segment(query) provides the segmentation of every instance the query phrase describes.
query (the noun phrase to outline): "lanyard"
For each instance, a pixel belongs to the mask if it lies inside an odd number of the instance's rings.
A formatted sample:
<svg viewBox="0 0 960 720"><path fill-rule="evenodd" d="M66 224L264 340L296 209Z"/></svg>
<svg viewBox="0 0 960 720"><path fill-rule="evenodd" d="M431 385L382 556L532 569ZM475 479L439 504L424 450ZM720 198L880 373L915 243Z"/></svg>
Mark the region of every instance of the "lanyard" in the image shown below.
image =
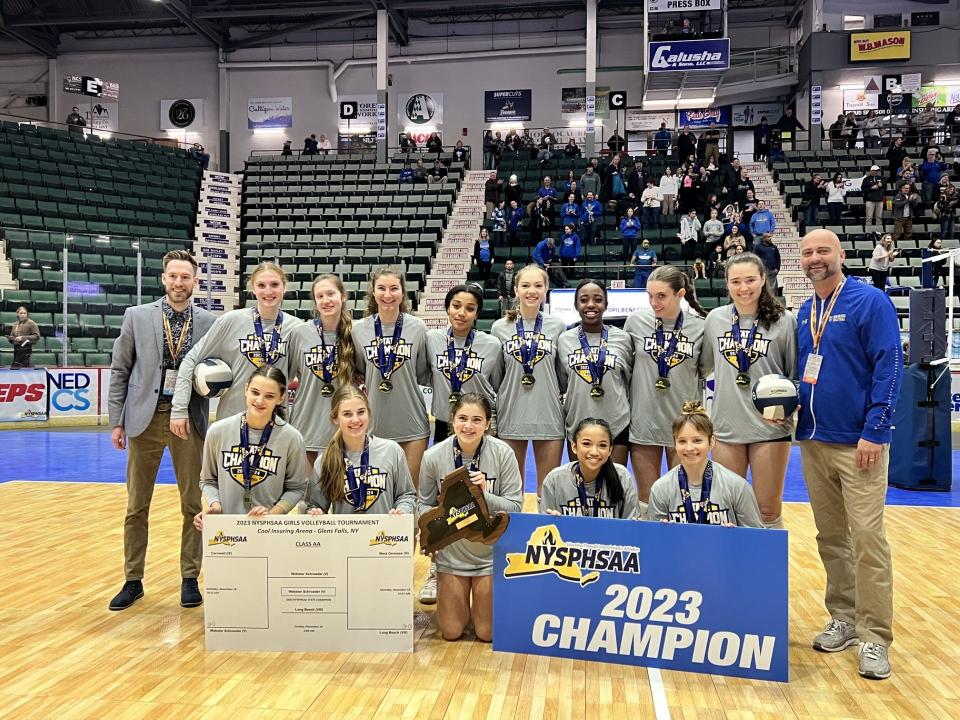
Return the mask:
<svg viewBox="0 0 960 720"><path fill-rule="evenodd" d="M455 363L456 357L456 352L455 341L452 328L448 329L447 348L447 355L449 364L451 392L455 393L459 393L463 385L463 376L466 370L470 352L475 336L475 330L470 330L466 339L459 361Z"/></svg>
<svg viewBox="0 0 960 720"><path fill-rule="evenodd" d="M457 469L463 467L463 454L458 439L454 435L453 445L454 464ZM468 467L468 472L479 472L480 459L483 442L482 438Z"/></svg>
<svg viewBox="0 0 960 720"><path fill-rule="evenodd" d="M576 481L580 505L584 517L598 517L599 509L603 491L603 477L600 473L595 482L595 490L593 498L593 504L592 513L588 504L588 500L585 487L585 481L581 472L579 462L574 464L573 470Z"/></svg>
<svg viewBox="0 0 960 720"><path fill-rule="evenodd" d="M180 335L174 342L172 326L167 316L164 312L162 318L166 345L170 355L171 361L176 367L178 359L183 350L189 335L190 328L192 323L192 312L181 328Z"/></svg>
<svg viewBox="0 0 960 720"><path fill-rule="evenodd" d="M317 319L314 321L320 340L322 352L321 369L323 383L331 383L333 379L333 374L332 369L337 359L337 352L338 346L336 342L331 346L329 352L325 340L321 321Z"/></svg>
<svg viewBox="0 0 960 720"><path fill-rule="evenodd" d="M399 342L402 334L403 320L403 312L399 313L395 324L389 353L384 350L384 341L382 324L378 314L374 316L374 326L377 343L377 367L380 372L383 379L388 381L394 372Z"/></svg>
<svg viewBox="0 0 960 720"><path fill-rule="evenodd" d="M543 323L543 316L542 312L538 312L531 338L527 338L524 328L522 316L518 313L516 324L516 333L520 343L519 351L522 368L525 375L532 375L534 370L533 361L536 357L538 349L538 345Z"/></svg>
<svg viewBox="0 0 960 720"><path fill-rule="evenodd" d="M283 311L279 312L274 325L271 335L270 343L268 348L264 339L264 332L260 314L258 308L253 307L253 319L255 331L259 342L259 348L261 355L262 365L272 365L277 359L277 351L279 347L280 336L283 318Z"/></svg>
<svg viewBox="0 0 960 720"><path fill-rule="evenodd" d="M665 341L664 326L662 318L656 317L655 337L658 353L657 357L658 371L659 378L667 378L671 368L669 361L675 353L678 345L680 333L683 325L683 312L681 311L676 319L672 335L669 341Z"/></svg>
<svg viewBox="0 0 960 720"><path fill-rule="evenodd" d="M835 305L847 279L845 277L838 285L828 300L823 301L826 306L818 324L817 315L818 299L815 293L812 297L810 313L810 330L813 342L814 353L818 352L819 346L824 332Z"/></svg>
<svg viewBox="0 0 960 720"><path fill-rule="evenodd" d="M739 371L741 373L746 373L750 367L750 356L749 352L753 346L759 323L759 315L755 318L750 330L746 343L742 342L739 314L734 304L732 307L732 337L734 341Z"/></svg>
<svg viewBox="0 0 960 720"><path fill-rule="evenodd" d="M249 505L252 486L252 472L254 468L251 463L250 456L255 454L257 458L255 465L259 467L259 457L263 456L270 438L274 425L272 421L268 422L261 434L259 445L254 449L250 449L249 428L245 412L241 418L240 441L242 456L242 461L241 465L244 485L244 502Z"/></svg>
<svg viewBox="0 0 960 720"><path fill-rule="evenodd" d="M712 462L708 461L703 476L699 511L694 515L689 488L689 481L685 470L682 465L678 465L678 480L687 523L692 524L708 524L707 509L712 488L713 474Z"/></svg>
<svg viewBox="0 0 960 720"><path fill-rule="evenodd" d="M597 352L597 357L595 362L592 357L592 349L581 324L578 334L580 343L591 377L591 384L596 388L601 386L605 372L605 362L607 351L608 328L603 325Z"/></svg>
<svg viewBox="0 0 960 720"><path fill-rule="evenodd" d="M363 508L366 502L367 490L367 484L364 480L369 470L369 437L367 435L361 455L359 467L352 464L348 457L344 454L347 487L346 500L358 510Z"/></svg>

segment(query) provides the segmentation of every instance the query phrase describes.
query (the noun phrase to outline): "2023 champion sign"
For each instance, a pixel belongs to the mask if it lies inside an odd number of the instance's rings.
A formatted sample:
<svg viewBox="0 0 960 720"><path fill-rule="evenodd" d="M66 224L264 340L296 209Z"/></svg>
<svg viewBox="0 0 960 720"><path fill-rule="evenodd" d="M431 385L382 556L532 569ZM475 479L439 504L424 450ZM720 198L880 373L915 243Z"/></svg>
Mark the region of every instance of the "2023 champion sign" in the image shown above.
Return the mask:
<svg viewBox="0 0 960 720"><path fill-rule="evenodd" d="M781 531L554 516L514 514L509 527L494 549L494 650L572 658L779 681L788 681L788 605L787 534Z"/></svg>
<svg viewBox="0 0 960 720"><path fill-rule="evenodd" d="M728 38L721 39L650 42L648 55L649 72L660 72L694 70L720 70L729 68L730 54L730 42Z"/></svg>

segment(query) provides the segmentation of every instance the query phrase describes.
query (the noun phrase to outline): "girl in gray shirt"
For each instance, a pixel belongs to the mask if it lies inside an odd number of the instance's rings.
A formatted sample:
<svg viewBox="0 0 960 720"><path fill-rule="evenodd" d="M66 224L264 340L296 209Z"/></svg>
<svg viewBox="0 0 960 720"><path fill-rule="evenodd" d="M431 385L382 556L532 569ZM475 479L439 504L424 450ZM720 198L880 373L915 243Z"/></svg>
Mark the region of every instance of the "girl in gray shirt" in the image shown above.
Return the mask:
<svg viewBox="0 0 960 720"><path fill-rule="evenodd" d="M503 359L499 339L475 329L477 315L483 306L482 289L476 285L458 285L449 290L444 300L450 324L446 330L434 329L428 331L426 337L428 358L431 365L433 396L432 412L435 419L434 443L439 443L450 435L449 421L451 407L464 392L479 392L494 404L503 376Z"/></svg>
<svg viewBox="0 0 960 720"><path fill-rule="evenodd" d="M442 481L458 467L468 467L471 482L481 488L489 511L519 512L522 506L523 492L519 467L509 445L487 434L492 416L492 406L484 395L467 393L452 408L451 415L454 435L431 448L424 456L419 487L419 509L421 513L437 507ZM493 547L479 542L460 540L436 553L437 575L437 619L444 640L458 640L471 620L478 640L489 642L492 637L492 593Z"/></svg>
<svg viewBox="0 0 960 720"><path fill-rule="evenodd" d="M636 477L641 510L645 510L651 486L660 475L664 453L670 468L678 463L673 447L672 424L684 402L690 400L703 400L703 387L700 363L702 348L705 311L697 301L690 279L674 264L657 267L650 276L646 287L651 306L632 313L625 322L624 329L633 339L635 353L630 394L632 411L629 432L633 470ZM684 310L681 300L687 300L689 311Z"/></svg>
<svg viewBox="0 0 960 720"><path fill-rule="evenodd" d="M784 479L791 446L793 419L781 424L767 423L753 405L751 391L753 384L765 374L780 374L792 379L795 375L796 349L796 320L772 295L766 283L766 268L758 257L751 253L744 253L729 261L727 268L727 288L733 303L712 310L706 319L703 359L704 374L713 371L715 388L711 412L718 440L714 459L743 478L750 469L755 494L766 526L782 528L781 510Z"/></svg>
<svg viewBox="0 0 960 720"><path fill-rule="evenodd" d="M255 369L265 365L275 367L286 376L289 369L289 333L303 321L282 311L281 307L288 280L283 270L273 262L262 262L251 273L249 283L257 301L256 306L227 312L218 318L203 338L192 348L179 367L176 387L172 404L171 421L187 421L195 365L207 358L219 358L231 366L233 373L232 385L219 400L217 415L221 419L244 411L244 388Z"/></svg>
<svg viewBox="0 0 960 720"><path fill-rule="evenodd" d="M286 380L281 371L268 366L256 369L244 389L246 401L246 412L219 420L210 426L205 439L200 480L201 491L208 504L207 509L195 516L194 525L202 531L204 513L244 514L252 516L288 513L303 496L307 483L305 453L302 438L297 430L283 421L283 408L286 392Z"/></svg>
<svg viewBox="0 0 960 720"><path fill-rule="evenodd" d="M291 422L303 435L307 451L307 462L311 468L316 461L318 453L325 448L334 430L334 425L330 422L331 400L335 390L343 385L352 383L355 371L352 331L352 315L348 302L348 296L339 277L333 274L323 274L316 278L310 291L316 305L316 320L296 326L289 338L291 383L295 377L299 382L295 401L290 410Z"/></svg>
<svg viewBox="0 0 960 720"><path fill-rule="evenodd" d="M335 430L330 442L314 465L314 473L306 497L309 514L350 514L357 513L384 514L413 514L416 509L416 494L403 451L396 442L368 435L371 412L368 397L356 386L344 384L333 394L329 419Z"/></svg>
<svg viewBox="0 0 960 720"><path fill-rule="evenodd" d="M549 285L546 271L536 265L527 265L514 276L518 306L494 323L490 333L501 341L504 364L504 376L497 399L497 435L511 446L521 469L525 466L528 441L532 441L536 463L538 495L546 474L561 463L565 433L564 414L560 398L561 391L556 362L557 341L566 328L563 320L543 314L542 308Z"/></svg>
<svg viewBox="0 0 960 720"><path fill-rule="evenodd" d="M578 285L575 292L575 306L581 318L580 325L564 332L558 342L557 366L561 384L566 390L564 398L565 425L568 439L572 440L574 431L582 419L589 417L604 418L610 425L613 435L613 460L622 465L626 465L629 445L627 429L630 421L630 384L633 368L633 342L630 336L620 328L603 324L603 315L607 307L607 289L602 282L585 278Z"/></svg>

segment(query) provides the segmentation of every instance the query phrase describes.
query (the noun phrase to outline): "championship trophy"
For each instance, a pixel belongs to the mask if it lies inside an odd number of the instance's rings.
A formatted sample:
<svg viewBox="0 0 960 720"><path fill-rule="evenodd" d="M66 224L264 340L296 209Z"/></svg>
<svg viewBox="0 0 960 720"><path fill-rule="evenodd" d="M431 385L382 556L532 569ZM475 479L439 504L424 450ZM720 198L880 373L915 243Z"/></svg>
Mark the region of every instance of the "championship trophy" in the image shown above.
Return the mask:
<svg viewBox="0 0 960 720"><path fill-rule="evenodd" d="M462 466L444 478L438 500L439 506L421 515L418 522L421 548L427 553L431 554L461 539L466 539L491 545L505 532L509 521L509 513L500 511L490 515L483 491L470 481L468 469Z"/></svg>

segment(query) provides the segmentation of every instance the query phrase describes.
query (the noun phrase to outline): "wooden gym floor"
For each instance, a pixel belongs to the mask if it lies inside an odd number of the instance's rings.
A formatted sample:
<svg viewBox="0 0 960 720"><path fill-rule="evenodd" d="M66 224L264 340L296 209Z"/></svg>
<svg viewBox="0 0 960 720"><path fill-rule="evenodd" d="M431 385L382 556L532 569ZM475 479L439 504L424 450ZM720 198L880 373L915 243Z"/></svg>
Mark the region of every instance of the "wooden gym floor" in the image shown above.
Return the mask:
<svg viewBox="0 0 960 720"><path fill-rule="evenodd" d="M126 493L122 484L11 482L1 484L3 558L0 577L0 718L152 718L447 718L755 718L897 718L960 718L960 576L956 561L960 510L953 508L888 507L887 519L895 566L896 639L891 654L894 674L889 681L870 682L858 677L856 649L830 655L813 652L808 643L826 619L822 605L823 574L808 505L788 504L783 515L790 530L791 682L780 684L666 671L650 674L643 668L491 652L491 646L468 639L449 644L440 638L429 611L417 606L417 652L406 655L205 652L201 609L179 608L177 489L166 485L156 487L144 598L125 612L108 612L107 603L122 584L122 525ZM667 702L657 710L651 685L660 686ZM426 572L426 559L417 560L417 588Z"/></svg>

